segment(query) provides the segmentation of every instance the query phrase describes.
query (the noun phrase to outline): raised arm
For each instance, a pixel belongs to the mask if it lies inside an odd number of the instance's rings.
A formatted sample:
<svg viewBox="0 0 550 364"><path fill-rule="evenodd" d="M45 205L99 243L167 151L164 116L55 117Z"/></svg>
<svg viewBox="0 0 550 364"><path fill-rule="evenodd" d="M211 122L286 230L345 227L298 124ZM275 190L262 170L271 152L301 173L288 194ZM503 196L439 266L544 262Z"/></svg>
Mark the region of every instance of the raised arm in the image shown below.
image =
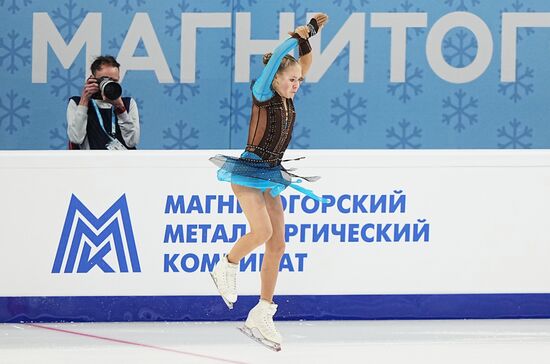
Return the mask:
<svg viewBox="0 0 550 364"><path fill-rule="evenodd" d="M294 32L289 32L292 38L287 39L275 49L269 61L262 72L260 76L254 84L252 89L254 97L260 101L265 101L273 97L274 93L272 90L271 85L281 62L285 55L299 45L299 62L302 68L302 77L308 72L312 62L311 47L307 39L316 34L328 20L328 15L320 13L312 18L310 22L306 25L296 28Z"/></svg>
<svg viewBox="0 0 550 364"><path fill-rule="evenodd" d="M271 98L274 94L271 88L271 85L281 62L285 55L288 53L298 45L298 39L294 38L289 38L276 48L260 76L253 85L252 91L255 98L260 101L265 101Z"/></svg>
<svg viewBox="0 0 550 364"><path fill-rule="evenodd" d="M291 36L298 39L299 52L299 56L298 63L300 64L302 72L302 77L305 77L312 63L313 58L311 52L311 46L308 40L311 35L310 31L315 31L306 26L301 26L296 28L294 32L288 32Z"/></svg>
<svg viewBox="0 0 550 364"><path fill-rule="evenodd" d="M309 43L308 39L312 36L318 33L320 30L328 20L328 15L321 13L314 16L307 25L303 26L297 27L294 32L288 32L291 36L299 40L299 59L298 61L301 66L302 70L302 76L305 77L309 70L311 66L313 58L311 51L311 46Z"/></svg>

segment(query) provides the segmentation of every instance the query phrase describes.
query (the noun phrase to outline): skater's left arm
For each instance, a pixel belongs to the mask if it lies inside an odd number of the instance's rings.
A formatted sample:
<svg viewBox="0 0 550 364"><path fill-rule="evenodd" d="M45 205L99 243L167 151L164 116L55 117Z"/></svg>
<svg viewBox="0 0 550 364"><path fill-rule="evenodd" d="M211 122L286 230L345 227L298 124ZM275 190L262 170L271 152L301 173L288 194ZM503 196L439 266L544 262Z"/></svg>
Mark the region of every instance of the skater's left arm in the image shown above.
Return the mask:
<svg viewBox="0 0 550 364"><path fill-rule="evenodd" d="M320 13L315 15L307 25L297 27L294 32L289 32L292 38L298 39L299 57L298 61L301 66L302 71L302 75L304 78L311 66L313 58L311 51L312 49L308 39L312 36L318 33L328 20L328 16L324 13Z"/></svg>
<svg viewBox="0 0 550 364"><path fill-rule="evenodd" d="M302 77L305 77L312 63L313 58L311 51L311 46L308 39L310 35L308 26L301 26L296 28L294 32L288 32L292 37L298 39L299 58L298 61L301 66L302 72Z"/></svg>

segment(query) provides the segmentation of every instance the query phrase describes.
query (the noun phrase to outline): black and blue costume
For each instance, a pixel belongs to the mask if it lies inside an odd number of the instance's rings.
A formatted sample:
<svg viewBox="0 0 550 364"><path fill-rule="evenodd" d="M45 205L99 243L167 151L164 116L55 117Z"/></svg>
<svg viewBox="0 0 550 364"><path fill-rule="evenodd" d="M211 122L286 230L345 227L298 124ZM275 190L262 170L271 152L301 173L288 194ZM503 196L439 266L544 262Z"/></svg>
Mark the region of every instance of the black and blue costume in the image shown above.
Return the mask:
<svg viewBox="0 0 550 364"><path fill-rule="evenodd" d="M217 174L219 180L259 189L263 191L270 190L270 194L274 197L278 195L287 187L291 187L315 199L322 201L322 199L311 191L299 185L302 180L315 181L320 177L301 177L291 173L280 164L285 161L283 156L290 142L296 116L292 99L286 99L287 108L283 105L286 100L272 89L271 85L284 56L300 44L300 56L311 50L309 43L305 40L293 37L286 40L276 48L260 76L252 86L253 103L247 143L245 150L239 158L223 155L217 155L209 159L219 167Z"/></svg>

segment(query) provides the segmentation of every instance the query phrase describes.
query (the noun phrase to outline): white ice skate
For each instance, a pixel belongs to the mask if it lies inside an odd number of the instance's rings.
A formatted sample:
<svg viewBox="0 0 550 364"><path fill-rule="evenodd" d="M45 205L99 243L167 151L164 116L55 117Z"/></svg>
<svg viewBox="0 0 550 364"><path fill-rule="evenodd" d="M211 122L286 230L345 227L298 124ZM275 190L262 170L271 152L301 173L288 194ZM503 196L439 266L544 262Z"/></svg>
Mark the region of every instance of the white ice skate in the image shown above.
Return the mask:
<svg viewBox="0 0 550 364"><path fill-rule="evenodd" d="M250 311L243 327L238 329L243 333L252 339L272 350L277 352L281 350L282 337L276 328L273 321L273 317L276 312L278 306L277 305L261 299L258 304Z"/></svg>
<svg viewBox="0 0 550 364"><path fill-rule="evenodd" d="M210 274L222 298L230 310L233 309L233 305L237 300L236 275L238 264L229 263L227 256L223 256Z"/></svg>

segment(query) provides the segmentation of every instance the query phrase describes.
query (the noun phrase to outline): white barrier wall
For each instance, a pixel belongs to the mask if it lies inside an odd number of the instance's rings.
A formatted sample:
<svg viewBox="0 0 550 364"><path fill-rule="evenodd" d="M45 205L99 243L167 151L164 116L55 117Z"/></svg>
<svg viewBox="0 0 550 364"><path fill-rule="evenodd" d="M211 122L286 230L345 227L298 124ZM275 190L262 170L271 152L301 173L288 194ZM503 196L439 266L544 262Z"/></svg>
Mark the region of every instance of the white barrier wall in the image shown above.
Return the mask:
<svg viewBox="0 0 550 364"><path fill-rule="evenodd" d="M359 296L403 297L408 295L451 297L502 294L516 299L524 294L539 300L550 293L550 236L548 229L550 198L550 151L533 150L511 151L477 150L367 151L353 150L291 150L287 157L307 155L306 160L290 163L303 175L321 174L322 179L314 184L302 183L328 199L329 204L321 205L291 189L283 193L286 207L287 251L282 263L277 293L282 296L334 296L345 305L346 297ZM228 252L246 222L233 197L229 184L216 181L216 169L207 159L218 151L71 152L0 152L0 212L1 276L0 293L2 298L147 296L214 297L215 291L208 272L221 254ZM258 295L260 249L242 262L238 285L240 294L246 296ZM222 151L236 156L240 151ZM14 317L4 313L4 322Z"/></svg>

